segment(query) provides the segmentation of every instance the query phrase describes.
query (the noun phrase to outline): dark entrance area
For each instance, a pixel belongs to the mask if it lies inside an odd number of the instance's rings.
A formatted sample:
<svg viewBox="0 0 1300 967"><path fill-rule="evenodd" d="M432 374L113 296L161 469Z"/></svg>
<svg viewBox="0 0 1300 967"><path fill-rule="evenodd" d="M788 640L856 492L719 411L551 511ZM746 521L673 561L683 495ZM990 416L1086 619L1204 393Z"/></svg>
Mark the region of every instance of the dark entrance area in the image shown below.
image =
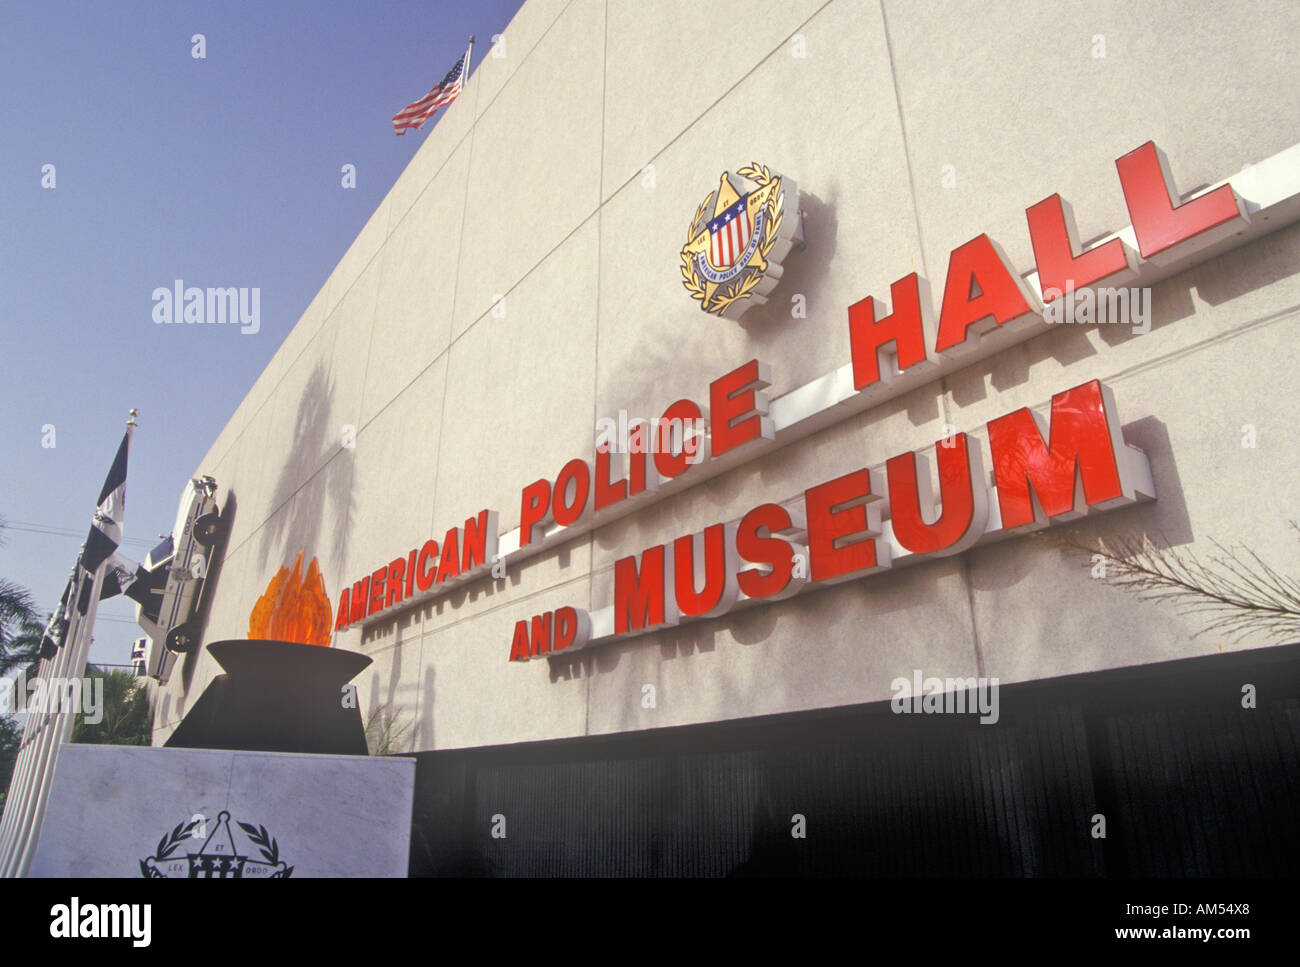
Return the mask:
<svg viewBox="0 0 1300 967"><path fill-rule="evenodd" d="M411 866L412 876L1144 876L1167 877L1293 875L1300 855L1300 646L1292 645L1001 687L999 723L983 726L973 714L894 714L886 703L601 737L418 754ZM1245 685L1255 688L1255 708L1242 708ZM1097 816L1105 817L1105 838L1096 838Z"/></svg>

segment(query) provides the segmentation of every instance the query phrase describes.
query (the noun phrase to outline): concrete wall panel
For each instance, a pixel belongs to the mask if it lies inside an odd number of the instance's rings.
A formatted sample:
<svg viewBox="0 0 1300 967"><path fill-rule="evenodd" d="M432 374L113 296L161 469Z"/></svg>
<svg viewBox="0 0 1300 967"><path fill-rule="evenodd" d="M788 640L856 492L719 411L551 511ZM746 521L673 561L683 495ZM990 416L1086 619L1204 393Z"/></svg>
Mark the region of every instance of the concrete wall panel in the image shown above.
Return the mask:
<svg viewBox="0 0 1300 967"><path fill-rule="evenodd" d="M597 41L603 30L604 6L580 1L569 6L476 123L471 146L471 166L453 328L457 336L492 307L497 295L506 295L597 208L599 194L603 48ZM511 244L501 244L503 229Z"/></svg>
<svg viewBox="0 0 1300 967"><path fill-rule="evenodd" d="M1206 185L1295 142L1300 93L1286 79L1300 24L1294 5L1271 2L1245 9L1094 1L1067 6L824 2L603 3L597 0L530 0L507 29L501 57L480 37L475 72L275 356L201 464L238 503L225 571L216 585L206 640L239 634L270 575L303 547L320 558L333 604L344 586L486 507L498 511L503 533L518 526L521 488L592 452L598 417L655 417L681 396L706 403L709 383L755 356L771 364L775 397L849 362L847 307L870 294L888 305L890 283L916 270L940 298L950 250L983 231L1001 243L1018 269L1034 267L1023 210L1056 191L1073 204L1084 241L1129 223L1113 160L1151 138L1167 152L1180 190ZM1060 541L1147 535L1188 553L1214 554L1213 541L1245 544L1285 574L1300 564L1286 506L1297 488L1289 400L1292 325L1300 308L1300 228L1290 227L1171 277L1153 288L1152 328L1044 326L1035 338L667 497L489 577L335 637L376 659L359 682L365 713L385 703L411 720L400 747L422 751L641 729L889 699L895 677L988 675L1018 681L1185 657L1263 643L1203 634L1204 621L1090 578L1090 558ZM614 561L773 501L796 502L806 488L968 429L1094 378L1113 387L1128 441L1148 452L1159 500L1081 522L546 662L507 662L514 623L564 604L598 610L612 604ZM787 209L805 211L806 250L791 252L770 303L737 322L704 315L682 290L677 263L691 216L721 175L756 160L798 182ZM216 670L206 655L162 692L156 737L161 740ZM342 424L357 425L356 448L341 446ZM793 296L804 297L807 317L791 317Z"/></svg>

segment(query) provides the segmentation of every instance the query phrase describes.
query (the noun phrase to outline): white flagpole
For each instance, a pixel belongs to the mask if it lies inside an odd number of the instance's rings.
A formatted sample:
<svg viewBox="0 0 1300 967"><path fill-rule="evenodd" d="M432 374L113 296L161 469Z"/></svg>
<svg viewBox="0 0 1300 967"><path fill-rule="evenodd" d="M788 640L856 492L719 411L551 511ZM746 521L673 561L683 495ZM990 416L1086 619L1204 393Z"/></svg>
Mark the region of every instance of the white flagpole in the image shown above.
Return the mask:
<svg viewBox="0 0 1300 967"><path fill-rule="evenodd" d="M9 875L21 877L27 874L38 839L60 748L69 740L76 712L60 697L57 711L48 714L46 754L35 780L36 793L33 797L30 820L23 830L25 837ZM80 639L69 658L69 673L62 676L63 681L76 680L78 697L84 692L80 682L84 676L99 596L108 562L102 562L93 579L90 601L80 632ZM70 697L72 691L69 687L65 695Z"/></svg>
<svg viewBox="0 0 1300 967"><path fill-rule="evenodd" d="M63 644L53 660L43 660L37 674L42 684L40 710L29 710L24 735L22 788L11 789L10 797L13 801L12 818L6 835L0 876L14 876L22 848L31 828L32 817L39 791L39 777L49 756L53 741L52 683L63 677L64 671L71 666L72 657L86 623L76 611L75 601ZM73 571L79 575L81 556ZM79 590L80 582L74 582L73 591ZM6 807L7 816L12 811Z"/></svg>
<svg viewBox="0 0 1300 967"><path fill-rule="evenodd" d="M33 766L41 747L39 740L45 734L44 692L40 693L42 704L34 711L27 708L27 694L24 689L21 699L25 715L24 730L0 829L0 875L8 864L9 849L18 827L26 818L25 806L28 800ZM75 598L69 600L79 587L83 548L72 568L56 613L50 623L57 623L66 615L69 624L63 629L63 643L71 644L79 626L79 617L74 610ZM42 687L52 676L61 653L57 652L50 658L41 658L36 665L33 675L22 683L26 687L28 681L39 681Z"/></svg>
<svg viewBox="0 0 1300 967"><path fill-rule="evenodd" d="M35 738L34 715L25 712L24 727L15 764L6 798L3 816L0 820L0 875L2 875L9 855L8 847L12 837L12 831L22 810L21 804L25 797L32 753L31 739ZM47 660L40 659L35 670L35 678L43 678ZM14 691L25 711L26 694L26 676L24 676L21 695Z"/></svg>
<svg viewBox="0 0 1300 967"><path fill-rule="evenodd" d="M93 619L90 609L84 619L76 612L75 606L65 640L54 660L45 663L43 704L40 712L29 712L28 730L36 729L30 739L30 756L15 825L11 828L2 873L6 877L22 876L23 867L21 860L25 848L36 832L36 814L43 798L43 777L57 750L57 724L63 699L59 688L53 686L67 678L66 672L71 669L82 639L89 638Z"/></svg>
<svg viewBox="0 0 1300 967"><path fill-rule="evenodd" d="M63 643L53 658L40 660L34 680L41 681L40 704L37 710L28 709L20 751L6 804L2 839L0 839L0 875L6 875L13 858L14 843L30 820L30 808L34 791L33 780L46 753L49 733L49 691L47 686L70 661L69 651L80 633L81 618L75 609L75 594L79 592L82 556L80 552L70 574L68 588L73 597L69 602L69 623L64 632Z"/></svg>
<svg viewBox="0 0 1300 967"><path fill-rule="evenodd" d="M36 846L60 746L68 740L75 715L74 709L64 707L64 697L71 698L71 690L58 694L60 689L46 689L45 706L37 722L37 732L33 738L35 747L30 758L20 808L9 831L9 840L0 851L0 877L26 876ZM100 564L93 576L86 614L81 616L75 600L70 601L71 617L65 639L53 664L55 682L77 681L77 695L84 693L81 681L84 675L98 602L111 553ZM128 454L136 423L137 411L132 410L126 431L126 443ZM83 558L79 556L75 570L79 572ZM25 738L33 720L29 718Z"/></svg>
<svg viewBox="0 0 1300 967"><path fill-rule="evenodd" d="M19 749L6 798L3 815L0 819L0 873L2 873L8 853L6 847L10 838L10 831L20 810L19 803L26 787L26 775L31 757L29 739L36 734L33 725L34 717L26 711L26 686L27 676L24 670L22 683L15 682L15 708L25 712L23 731L19 744ZM34 674L38 678L43 676L46 659L38 659Z"/></svg>

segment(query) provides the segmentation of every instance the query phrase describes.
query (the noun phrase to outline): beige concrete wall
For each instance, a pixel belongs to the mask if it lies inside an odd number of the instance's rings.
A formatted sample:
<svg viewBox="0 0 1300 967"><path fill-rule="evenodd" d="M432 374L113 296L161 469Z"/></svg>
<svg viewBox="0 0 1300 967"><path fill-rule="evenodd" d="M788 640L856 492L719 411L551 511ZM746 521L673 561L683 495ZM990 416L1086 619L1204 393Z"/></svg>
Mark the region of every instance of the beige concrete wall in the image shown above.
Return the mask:
<svg viewBox="0 0 1300 967"><path fill-rule="evenodd" d="M519 524L519 488L592 451L594 421L623 409L648 418L680 395L705 400L709 381L756 355L772 364L774 397L848 361L847 306L914 270L941 285L950 249L987 231L1021 271L1033 266L1023 210L1057 190L1073 203L1085 241L1128 223L1113 160L1152 138L1168 155L1181 190L1216 181L1299 141L1300 94L1291 65L1300 18L1295 4L978 3L529 0L506 31L506 57L487 54L200 464L237 503L231 537L204 640L245 636L249 610L277 568L304 547L319 558L330 594L488 505L500 512L503 532ZM1197 633L1204 624L1092 580L1078 557L1027 537L550 662L506 663L513 622L554 606L611 604L613 561L856 468L932 444L949 422L964 430L1097 376L1113 385L1129 442L1148 450L1160 499L1081 524L1079 536L1146 533L1203 553L1213 540L1246 543L1284 572L1297 573L1300 547L1286 525L1296 488L1292 331L1300 301L1300 228L1289 228L1159 284L1150 333L1051 326L1031 341L622 519L366 632L347 630L335 642L375 658L359 682L365 709L387 702L408 716L404 749L442 749L644 728L880 700L898 675L991 675L1010 682L1260 645ZM737 323L701 314L681 288L676 262L691 215L722 172L757 159L797 180L809 247L791 255L772 301ZM206 655L162 692L155 737L160 742L218 669ZM807 297L807 319L789 318L793 293ZM1257 427L1258 447L1242 449L1242 425ZM657 708L642 708L642 685L656 685ZM357 427L355 448L340 446L344 425Z"/></svg>

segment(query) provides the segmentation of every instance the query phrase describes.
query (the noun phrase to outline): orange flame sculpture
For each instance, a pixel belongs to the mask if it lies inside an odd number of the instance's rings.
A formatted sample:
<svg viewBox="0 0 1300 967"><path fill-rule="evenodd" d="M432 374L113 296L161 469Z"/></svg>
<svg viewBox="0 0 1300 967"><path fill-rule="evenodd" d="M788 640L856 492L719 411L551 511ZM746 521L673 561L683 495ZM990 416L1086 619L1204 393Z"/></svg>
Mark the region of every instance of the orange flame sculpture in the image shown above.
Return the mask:
<svg viewBox="0 0 1300 967"><path fill-rule="evenodd" d="M250 613L249 639L283 641L328 647L330 643L333 611L316 559L312 558L304 576L302 570L305 547L297 556L292 572L282 565Z"/></svg>

